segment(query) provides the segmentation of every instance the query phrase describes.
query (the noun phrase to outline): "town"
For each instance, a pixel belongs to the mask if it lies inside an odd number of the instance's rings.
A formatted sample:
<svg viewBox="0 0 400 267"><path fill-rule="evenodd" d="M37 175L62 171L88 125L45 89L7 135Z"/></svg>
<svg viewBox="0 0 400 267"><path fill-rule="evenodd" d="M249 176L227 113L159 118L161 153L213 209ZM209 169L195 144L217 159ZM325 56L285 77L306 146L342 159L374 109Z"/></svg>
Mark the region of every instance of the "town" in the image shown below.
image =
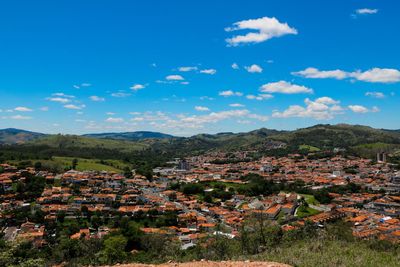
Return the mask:
<svg viewBox="0 0 400 267"><path fill-rule="evenodd" d="M257 160L248 160L248 152L211 152L204 155L170 160L168 167L155 167L152 178L137 174L133 170L126 174L107 172L69 170L63 173L53 173L31 167L20 169L8 164L0 164L1 224L4 239L9 242L29 241L36 249L45 246L50 238L57 238L58 233L49 226L62 221L87 221L85 228L82 223L72 224L67 230L70 239L92 239L101 238L118 229L118 224L112 223L125 217L141 222L140 231L144 234L154 234L165 235L179 240L181 251L196 246L201 237L222 235L233 240L240 235L241 226L247 217L260 216L278 225L284 231L289 231L302 227L308 222L323 228L325 223L341 219L351 224L353 237L363 239L375 238L395 243L400 243L400 172L379 153L376 160L351 157L336 156L327 158L313 159L295 153L284 157L263 157Z"/></svg>

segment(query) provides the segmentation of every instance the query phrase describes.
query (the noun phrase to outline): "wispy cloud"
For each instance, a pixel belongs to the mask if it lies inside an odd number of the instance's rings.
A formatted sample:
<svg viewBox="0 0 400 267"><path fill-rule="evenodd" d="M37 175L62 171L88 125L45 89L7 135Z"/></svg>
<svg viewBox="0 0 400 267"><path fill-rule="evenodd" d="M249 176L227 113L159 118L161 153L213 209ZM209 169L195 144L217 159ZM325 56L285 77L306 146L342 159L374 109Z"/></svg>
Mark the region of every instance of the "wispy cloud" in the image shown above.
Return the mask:
<svg viewBox="0 0 400 267"><path fill-rule="evenodd" d="M80 105L68 104L63 106L65 107L63 108L75 110L80 110L86 107L84 106L86 105Z"/></svg>
<svg viewBox="0 0 400 267"><path fill-rule="evenodd" d="M33 110L27 107L20 106L13 109L16 111L23 112L32 112Z"/></svg>
<svg viewBox="0 0 400 267"><path fill-rule="evenodd" d="M104 97L94 96L96 95L88 97L91 98L89 99L95 102L104 102L105 100L105 98Z"/></svg>
<svg viewBox="0 0 400 267"><path fill-rule="evenodd" d="M202 69L204 70L200 70L200 73L212 75L216 74L217 70L213 69Z"/></svg>
<svg viewBox="0 0 400 267"><path fill-rule="evenodd" d="M208 111L211 110L207 107L203 106L195 106L195 110L205 112L203 111Z"/></svg>
<svg viewBox="0 0 400 267"><path fill-rule="evenodd" d="M230 90L227 90L219 92L219 95L222 96L226 97L235 96L243 96L243 93L241 92L237 92Z"/></svg>

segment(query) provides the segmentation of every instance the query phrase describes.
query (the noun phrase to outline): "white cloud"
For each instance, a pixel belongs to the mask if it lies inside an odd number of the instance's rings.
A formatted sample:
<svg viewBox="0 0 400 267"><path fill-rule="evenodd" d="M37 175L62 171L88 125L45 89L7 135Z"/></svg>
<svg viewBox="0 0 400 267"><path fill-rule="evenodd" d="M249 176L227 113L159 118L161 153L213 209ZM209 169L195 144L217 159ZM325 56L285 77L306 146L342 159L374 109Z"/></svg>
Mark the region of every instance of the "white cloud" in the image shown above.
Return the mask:
<svg viewBox="0 0 400 267"><path fill-rule="evenodd" d="M84 105L78 105L80 106L72 104L68 104L63 106L65 107L63 108L75 110L80 110L84 108L86 106Z"/></svg>
<svg viewBox="0 0 400 267"><path fill-rule="evenodd" d="M392 83L400 81L400 71L396 69L382 68L373 68L369 70L365 71L346 72L338 69L336 70L325 71L321 71L315 68L308 68L304 70L296 72L292 72L293 75L301 76L307 78L322 79L327 78L342 79L349 78L353 78L360 81L376 83Z"/></svg>
<svg viewBox="0 0 400 267"><path fill-rule="evenodd" d="M380 99L385 98L385 97L384 93L380 92L367 92L366 91L365 96L369 96L371 97Z"/></svg>
<svg viewBox="0 0 400 267"><path fill-rule="evenodd" d="M231 65L232 69L237 69L235 70L239 69L239 65L236 63L234 63Z"/></svg>
<svg viewBox="0 0 400 267"><path fill-rule="evenodd" d="M210 101L215 100L213 97L205 96L201 96L200 99L201 100L212 100Z"/></svg>
<svg viewBox="0 0 400 267"><path fill-rule="evenodd" d="M260 73L264 70L258 65L254 64L250 66L246 66L245 69L250 73Z"/></svg>
<svg viewBox="0 0 400 267"><path fill-rule="evenodd" d="M240 109L242 110L231 110L216 112L212 112L206 115L197 116L195 115L187 117L183 116L180 120L184 123L189 123L197 125L200 125L208 123L216 123L220 121L229 119L234 118L250 118L262 121L267 121L269 117L256 114L250 113L251 112L245 109Z"/></svg>
<svg viewBox="0 0 400 267"><path fill-rule="evenodd" d="M89 97L92 101L97 102L104 102L105 100L105 98L97 96L91 96Z"/></svg>
<svg viewBox="0 0 400 267"><path fill-rule="evenodd" d="M132 90L137 91L145 88L145 85L139 84L135 84L129 88Z"/></svg>
<svg viewBox="0 0 400 267"><path fill-rule="evenodd" d="M183 66L185 67L180 67L177 69L181 72L188 72L197 70L198 68L194 66Z"/></svg>
<svg viewBox="0 0 400 267"><path fill-rule="evenodd" d="M200 70L200 73L212 75L216 74L217 71L214 69L203 69L205 70Z"/></svg>
<svg viewBox="0 0 400 267"><path fill-rule="evenodd" d="M46 99L53 102L57 102L65 104L66 103L70 102L70 99L66 98L58 97L50 97Z"/></svg>
<svg viewBox="0 0 400 267"><path fill-rule="evenodd" d="M292 72L293 75L301 76L307 78L326 78L343 79L348 77L348 73L345 72L341 70L321 71L315 68L310 67L306 69L305 70L296 72Z"/></svg>
<svg viewBox="0 0 400 267"><path fill-rule="evenodd" d="M261 92L270 93L294 94L303 93L309 93L309 94L313 93L313 89L304 86L293 84L289 82L284 81L280 81L278 82L270 83L262 85L260 89Z"/></svg>
<svg viewBox="0 0 400 267"><path fill-rule="evenodd" d="M114 97L121 98L130 96L131 94L123 92L114 92L116 93L112 93L111 96Z"/></svg>
<svg viewBox="0 0 400 267"><path fill-rule="evenodd" d="M356 113L367 113L369 111L366 107L359 105L349 105L348 108L352 111Z"/></svg>
<svg viewBox="0 0 400 267"><path fill-rule="evenodd" d="M119 123L124 122L124 119L122 118L118 118L110 117L106 119L106 122L115 123Z"/></svg>
<svg viewBox="0 0 400 267"><path fill-rule="evenodd" d="M79 89L83 87L89 87L92 85L89 83L82 83L78 85L74 85L72 86L76 89Z"/></svg>
<svg viewBox="0 0 400 267"><path fill-rule="evenodd" d="M374 14L378 13L378 9L371 9L367 8L363 8L361 9L357 9L356 12L358 14Z"/></svg>
<svg viewBox="0 0 400 267"><path fill-rule="evenodd" d="M68 95L60 92L58 93L53 93L52 96L62 97L69 98L74 98L76 97L72 95Z"/></svg>
<svg viewBox="0 0 400 267"><path fill-rule="evenodd" d="M328 97L322 97L313 101L308 98L304 99L306 106L294 105L289 106L287 109L282 112L276 110L272 112L272 117L279 118L301 117L302 118L313 118L317 120L326 120L333 119L335 115L342 114L344 109L337 104L340 102Z"/></svg>
<svg viewBox="0 0 400 267"><path fill-rule="evenodd" d="M21 107L17 107L13 109L16 111L23 112L29 112L34 111L32 109L25 107L19 106Z"/></svg>
<svg viewBox="0 0 400 267"><path fill-rule="evenodd" d="M228 105L231 107L244 107L244 105L239 103L233 103Z"/></svg>
<svg viewBox="0 0 400 267"><path fill-rule="evenodd" d="M339 103L340 102L329 97L321 97L315 100L316 104L317 103L328 105L334 105Z"/></svg>
<svg viewBox="0 0 400 267"><path fill-rule="evenodd" d="M219 92L219 95L222 96L226 97L233 96L243 96L243 93L239 92L235 92L231 90L225 90L227 91L223 91Z"/></svg>
<svg viewBox="0 0 400 267"><path fill-rule="evenodd" d="M273 98L273 95L269 94L260 94L256 95L248 94L250 95L246 95L246 98L250 100L259 100L259 101L263 100L267 100Z"/></svg>
<svg viewBox="0 0 400 267"><path fill-rule="evenodd" d="M400 71L396 69L392 69L384 68L385 69L378 68L374 68L363 72L359 71L351 73L351 77L353 77L360 81L379 83L390 83L399 82L400 80Z"/></svg>
<svg viewBox="0 0 400 267"><path fill-rule="evenodd" d="M349 105L348 108L355 113L362 113L375 112L379 112L380 110L379 108L375 106L370 109L367 108L361 105Z"/></svg>
<svg viewBox="0 0 400 267"><path fill-rule="evenodd" d="M32 117L19 115L16 115L9 117L14 120L27 120L32 119Z"/></svg>
<svg viewBox="0 0 400 267"><path fill-rule="evenodd" d="M237 35L227 39L226 40L229 46L236 46L242 44L258 43L263 42L275 37L278 37L289 34L297 34L297 30L295 28L291 28L287 23L282 23L278 21L275 17L270 18L268 17L261 17L263 18L245 20L234 23L232 27L225 28L225 31L229 32L241 30L253 30L253 32L249 32L244 35Z"/></svg>
<svg viewBox="0 0 400 267"><path fill-rule="evenodd" d="M50 110L49 109L47 106L43 106L45 107L41 107L40 110L45 112Z"/></svg>
<svg viewBox="0 0 400 267"><path fill-rule="evenodd" d="M185 79L180 75L168 75L167 77L166 75L166 80L173 81L181 81Z"/></svg>
<svg viewBox="0 0 400 267"><path fill-rule="evenodd" d="M209 108L204 106L195 106L195 110L200 111L209 111Z"/></svg>

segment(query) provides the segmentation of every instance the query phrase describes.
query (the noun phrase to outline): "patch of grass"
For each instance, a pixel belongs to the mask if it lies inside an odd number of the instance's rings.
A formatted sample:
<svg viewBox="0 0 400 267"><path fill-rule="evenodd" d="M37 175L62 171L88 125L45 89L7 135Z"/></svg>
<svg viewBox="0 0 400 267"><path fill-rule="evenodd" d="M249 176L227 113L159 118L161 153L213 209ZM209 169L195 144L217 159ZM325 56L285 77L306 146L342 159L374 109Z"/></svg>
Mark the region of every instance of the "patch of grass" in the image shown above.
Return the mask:
<svg viewBox="0 0 400 267"><path fill-rule="evenodd" d="M319 148L314 146L308 145L302 144L304 145L301 145L299 146L299 150L306 150L310 152L317 152L321 150Z"/></svg>
<svg viewBox="0 0 400 267"><path fill-rule="evenodd" d="M332 240L325 240L313 239L311 243L310 240L300 240L292 242L290 245L282 245L271 249L266 252L251 257L252 260L273 261L288 264L292 266L310 267L319 266L331 267L342 266L361 266L366 267L385 266L389 267L394 266L399 266L400 254L393 252L384 252L371 249L365 242L351 242Z"/></svg>
<svg viewBox="0 0 400 267"><path fill-rule="evenodd" d="M300 206L297 210L296 216L299 218L303 218L314 215L319 213L321 212L317 210L309 207Z"/></svg>
<svg viewBox="0 0 400 267"><path fill-rule="evenodd" d="M299 194L304 197L305 201L310 205L318 205L320 204L315 198L313 195L303 194Z"/></svg>
<svg viewBox="0 0 400 267"><path fill-rule="evenodd" d="M81 171L87 171L91 170L96 171L103 171L114 172L121 173L125 167L129 166L123 162L118 160L105 160L93 159L77 158L78 162L77 167L76 165L76 170ZM49 160L31 160L32 163L41 162L43 167L51 167L52 169L56 169L60 171L66 170L71 168L74 157L53 157ZM8 161L12 164L18 165L19 161Z"/></svg>

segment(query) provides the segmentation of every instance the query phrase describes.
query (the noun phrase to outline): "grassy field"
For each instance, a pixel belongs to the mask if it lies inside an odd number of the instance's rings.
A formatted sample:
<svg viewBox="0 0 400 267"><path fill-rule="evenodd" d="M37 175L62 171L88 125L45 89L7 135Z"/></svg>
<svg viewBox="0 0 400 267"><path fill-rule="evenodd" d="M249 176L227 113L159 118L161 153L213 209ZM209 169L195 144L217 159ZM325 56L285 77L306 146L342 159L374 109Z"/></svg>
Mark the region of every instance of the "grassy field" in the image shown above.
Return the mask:
<svg viewBox="0 0 400 267"><path fill-rule="evenodd" d="M321 150L317 147L303 144L304 145L300 145L299 148L299 150L306 150L310 152L317 152Z"/></svg>
<svg viewBox="0 0 400 267"><path fill-rule="evenodd" d="M107 160L91 159L77 158L78 162L77 167L76 165L76 170L81 171L93 170L96 171L105 171L121 173L125 166L126 167L130 167L126 164L118 160ZM52 160L32 160L33 163L37 162L41 162L42 166L46 167L50 167L52 169L56 169L60 171L70 169L72 165L73 157L52 157ZM18 165L18 161L9 161L13 164Z"/></svg>
<svg viewBox="0 0 400 267"><path fill-rule="evenodd" d="M303 210L300 206L297 210L296 216L299 218L303 218L314 215L319 213L321 212L317 210L309 207L307 207L304 209Z"/></svg>
<svg viewBox="0 0 400 267"><path fill-rule="evenodd" d="M294 266L309 267L320 266L329 267L344 266L348 267L353 266L373 267L380 266L390 267L395 266L400 266L400 254L393 252L386 252L374 250L368 247L365 243L359 242L353 242L349 243L344 241L324 240L312 240L313 242L306 240L301 241L296 241L289 245L276 247L264 253L251 257L252 260L274 261L288 264Z"/></svg>
<svg viewBox="0 0 400 267"><path fill-rule="evenodd" d="M299 194L304 197L305 201L310 205L318 205L320 204L315 198L313 195L303 194Z"/></svg>
<svg viewBox="0 0 400 267"><path fill-rule="evenodd" d="M78 158L78 164L76 168L77 170L82 171L87 170L104 171L108 171L121 172L123 168L127 166L127 165L117 160L105 160L101 161L97 159L88 159ZM72 162L73 158L67 157L53 157L53 161L57 162L63 166L68 167L72 165Z"/></svg>

